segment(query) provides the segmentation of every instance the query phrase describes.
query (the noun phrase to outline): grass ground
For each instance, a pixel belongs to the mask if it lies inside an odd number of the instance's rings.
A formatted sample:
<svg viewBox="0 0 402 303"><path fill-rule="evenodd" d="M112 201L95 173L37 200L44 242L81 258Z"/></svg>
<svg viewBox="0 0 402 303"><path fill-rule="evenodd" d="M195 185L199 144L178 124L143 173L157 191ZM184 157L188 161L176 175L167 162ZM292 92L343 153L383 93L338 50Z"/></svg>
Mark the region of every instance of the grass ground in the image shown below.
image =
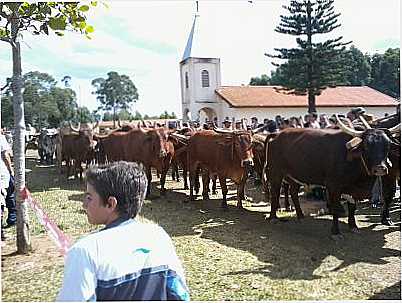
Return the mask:
<svg viewBox="0 0 402 303"><path fill-rule="evenodd" d="M229 191L229 211L222 211L220 207L220 195L212 196L210 201L199 200L185 204L187 191L182 190L182 184L168 178L167 185L169 191L166 197L159 198L157 180L152 186L153 198L146 201L142 213L143 219L152 221L162 226L173 237L179 257L183 262L192 300L332 300L401 299L401 260L400 201L396 201L392 209L392 219L397 223L393 228L380 225L379 210L373 210L365 203L358 205L357 218L360 234L349 233L345 217L340 224L345 239L335 242L328 237L332 218L320 214L325 206L323 202L300 200L306 216L300 223L294 213L282 212L281 217L287 217L288 221L274 224L264 220L270 208L264 203L259 189L249 185L246 193L249 197L245 205L247 211L240 211L236 208L235 191ZM15 228L5 230L8 239L2 251L2 301L53 301L61 285L63 270L63 258L31 212L31 230L33 250L29 255L15 255ZM83 184L77 181L58 174L55 167L41 166L36 163L35 154L30 151L27 161L27 183L33 195L40 203L47 213L70 238L76 239L95 229L87 223L85 214L82 210Z"/></svg>

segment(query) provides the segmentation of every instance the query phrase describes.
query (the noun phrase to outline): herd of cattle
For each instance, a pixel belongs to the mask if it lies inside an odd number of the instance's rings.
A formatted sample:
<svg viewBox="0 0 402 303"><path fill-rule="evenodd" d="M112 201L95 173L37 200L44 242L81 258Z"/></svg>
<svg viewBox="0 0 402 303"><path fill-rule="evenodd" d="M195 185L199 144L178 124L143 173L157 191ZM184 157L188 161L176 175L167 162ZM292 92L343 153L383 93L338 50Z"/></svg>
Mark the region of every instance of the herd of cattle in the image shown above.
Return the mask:
<svg viewBox="0 0 402 303"><path fill-rule="evenodd" d="M271 202L270 219L276 219L281 188L285 186L289 190L298 218L303 218L303 213L300 207L298 195L301 184L311 184L325 186L327 190L327 203L329 211L333 216L332 235L339 235L338 218L342 215L340 203L341 195L348 195L356 201L369 198L376 180L381 179L383 206L381 223L391 225L389 210L396 190L396 183L400 178L400 121L393 116L368 123L361 115L360 120L363 128L353 128L337 117L337 129L288 128L274 133L259 133L260 129L249 131L244 124L244 129L222 129L213 125L208 129L185 127L173 129L143 125L125 125L104 135L99 134L97 124L82 124L75 128L71 123L53 133L46 131L41 133L38 142L38 150L42 161L51 163L55 154L61 173L65 161L67 177L73 174L82 178L83 168L81 164L104 163L122 160L139 162L143 163L150 184L152 166L160 176L160 187L161 195L165 194L165 181L168 170L172 167L172 176L178 179L178 167L183 171L184 188L188 189L187 176L189 173L189 201L195 200L194 192L200 189L199 176L202 176L202 196L207 199L211 179L215 190L218 177L223 196L222 207L227 208L227 179L232 180L237 186L237 206L241 208L247 178L253 174L261 178L266 196ZM351 230L357 230L354 214L356 207L350 198L348 203L348 223ZM146 193L150 194L150 185Z"/></svg>

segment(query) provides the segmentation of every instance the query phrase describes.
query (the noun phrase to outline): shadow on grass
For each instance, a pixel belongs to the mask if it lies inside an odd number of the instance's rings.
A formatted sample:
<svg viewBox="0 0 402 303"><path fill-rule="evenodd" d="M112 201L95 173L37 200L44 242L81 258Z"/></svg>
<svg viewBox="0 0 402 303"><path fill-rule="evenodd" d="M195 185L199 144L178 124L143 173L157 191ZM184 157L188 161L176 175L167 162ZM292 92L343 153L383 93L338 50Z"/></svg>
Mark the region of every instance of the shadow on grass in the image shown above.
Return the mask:
<svg viewBox="0 0 402 303"><path fill-rule="evenodd" d="M384 289L380 292L377 293L368 299L372 300L382 300L397 299L401 299L401 281L399 281L391 286Z"/></svg>
<svg viewBox="0 0 402 303"><path fill-rule="evenodd" d="M63 174L60 174L57 165L41 165L32 150L26 158L27 176L27 186L31 193L39 192L57 190L68 190L85 191L85 181L77 179L71 175L68 179L65 173L65 168L63 165ZM151 183L151 194L150 199L156 199L160 198L158 186L159 184L159 180ZM69 196L69 200L81 202L83 201L83 194L74 194Z"/></svg>
<svg viewBox="0 0 402 303"><path fill-rule="evenodd" d="M231 247L251 253L267 265L245 271L228 272L227 275L261 274L276 279L310 280L322 277L314 272L320 267L326 257L332 256L338 259L340 264L330 270L337 271L360 262L371 264L386 264L385 257L400 257L400 250L385 247L385 236L389 233L400 230L400 226L386 227L379 229L375 223L361 228L358 234L351 233L345 220L340 221L340 228L344 236L343 240L335 241L330 238L330 231L332 220L331 216L307 217L301 221L291 216L287 222L270 223L266 220L261 212L249 211L242 211L231 205L226 212L220 208L221 199L214 199L207 201L199 200L185 204L178 201L174 203L164 203L148 205L143 214L163 226L171 236L198 235L202 238L212 240L225 246ZM394 221L400 221L400 213L395 212L391 214ZM357 225L360 217L366 215L365 210L358 209ZM237 259L232 262L242 262Z"/></svg>
<svg viewBox="0 0 402 303"><path fill-rule="evenodd" d="M142 211L143 216L161 225L173 237L196 235L204 239L208 239L225 246L248 252L258 258L265 265L245 271L229 271L225 275L243 275L251 273L261 274L274 279L310 280L321 277L315 272L329 255L337 258L341 263L330 271L337 271L341 269L360 262L371 264L386 264L386 257L400 257L400 250L385 247L385 236L394 231L400 230L400 226L377 228L380 218L375 217L380 211L358 206L357 222L367 220L366 224L361 229L359 234L348 233L348 225L342 220L339 227L344 234L344 239L336 242L329 237L332 220L329 216L313 217L307 217L299 222L296 218L289 218L288 222L269 223L264 217L264 213L259 211L242 211L230 205L227 211L221 209L221 199L217 199L211 195L211 200L206 201L200 200L187 203L183 203L187 198L188 191L168 190L165 196L159 197L158 180L151 185L152 199L146 201ZM51 190L54 188L83 190L83 183L75 180L66 180L65 176L60 176L55 166L37 166L35 159L27 158L27 167L33 170L28 175L29 188L33 191ZM396 222L400 222L400 214L397 203L391 211L391 217ZM68 199L81 202L82 194L72 194ZM232 200L235 196L231 191L229 196Z"/></svg>

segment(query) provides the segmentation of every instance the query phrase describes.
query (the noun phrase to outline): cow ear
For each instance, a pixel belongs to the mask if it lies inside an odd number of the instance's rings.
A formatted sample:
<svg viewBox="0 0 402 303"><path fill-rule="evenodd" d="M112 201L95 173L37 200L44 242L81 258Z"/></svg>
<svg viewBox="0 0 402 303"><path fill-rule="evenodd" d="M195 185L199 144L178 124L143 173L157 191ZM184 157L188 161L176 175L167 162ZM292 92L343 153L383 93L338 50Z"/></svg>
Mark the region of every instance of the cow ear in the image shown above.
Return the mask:
<svg viewBox="0 0 402 303"><path fill-rule="evenodd" d="M356 146L358 147L351 149L347 151L347 161L352 161L361 157L362 153L360 146Z"/></svg>
<svg viewBox="0 0 402 303"><path fill-rule="evenodd" d="M347 151L352 150L353 150L359 147L363 140L359 137L355 137L346 143L346 148L349 150Z"/></svg>

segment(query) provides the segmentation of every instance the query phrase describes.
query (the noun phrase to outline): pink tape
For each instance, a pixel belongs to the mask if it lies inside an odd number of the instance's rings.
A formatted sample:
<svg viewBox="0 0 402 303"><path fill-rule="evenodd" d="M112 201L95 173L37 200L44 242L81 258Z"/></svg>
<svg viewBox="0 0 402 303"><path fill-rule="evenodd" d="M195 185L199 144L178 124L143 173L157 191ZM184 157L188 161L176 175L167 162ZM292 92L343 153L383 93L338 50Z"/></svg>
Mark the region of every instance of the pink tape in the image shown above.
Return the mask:
<svg viewBox="0 0 402 303"><path fill-rule="evenodd" d="M28 189L26 187L21 191L21 195L24 200L26 200L34 211L39 221L44 227L48 233L51 238L59 248L61 254L64 255L66 254L71 245L71 241L57 226L47 215L43 210L40 205L32 196Z"/></svg>

